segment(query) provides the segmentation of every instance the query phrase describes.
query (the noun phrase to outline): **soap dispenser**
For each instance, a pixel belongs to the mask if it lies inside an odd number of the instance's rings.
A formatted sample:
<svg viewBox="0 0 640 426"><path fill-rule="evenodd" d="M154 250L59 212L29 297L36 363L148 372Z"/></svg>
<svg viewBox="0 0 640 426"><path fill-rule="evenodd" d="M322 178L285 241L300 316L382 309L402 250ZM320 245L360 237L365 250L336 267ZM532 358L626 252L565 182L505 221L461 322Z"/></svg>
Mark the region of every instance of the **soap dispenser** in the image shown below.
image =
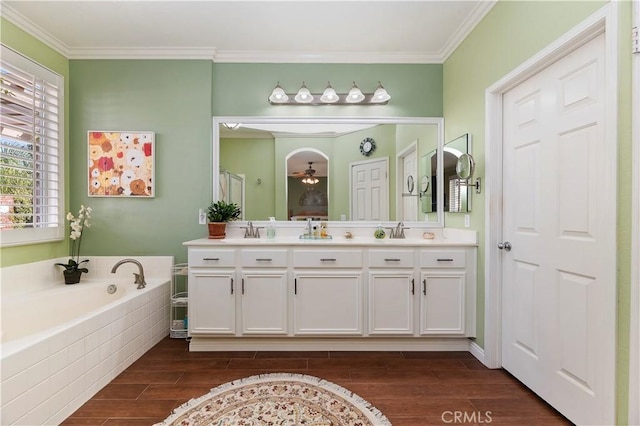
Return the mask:
<svg viewBox="0 0 640 426"><path fill-rule="evenodd" d="M275 217L269 217L269 221L267 227L267 238L270 239L274 239L276 235L276 226Z"/></svg>

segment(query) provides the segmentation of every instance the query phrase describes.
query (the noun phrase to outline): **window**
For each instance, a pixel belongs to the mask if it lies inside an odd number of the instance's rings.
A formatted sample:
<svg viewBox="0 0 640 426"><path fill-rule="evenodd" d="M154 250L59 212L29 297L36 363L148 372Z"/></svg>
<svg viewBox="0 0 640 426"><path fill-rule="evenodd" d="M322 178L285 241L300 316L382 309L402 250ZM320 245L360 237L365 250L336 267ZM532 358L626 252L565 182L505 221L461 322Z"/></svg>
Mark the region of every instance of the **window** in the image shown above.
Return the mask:
<svg viewBox="0 0 640 426"><path fill-rule="evenodd" d="M0 234L3 246L59 240L64 237L63 158L63 77L49 70L2 45L0 49Z"/></svg>

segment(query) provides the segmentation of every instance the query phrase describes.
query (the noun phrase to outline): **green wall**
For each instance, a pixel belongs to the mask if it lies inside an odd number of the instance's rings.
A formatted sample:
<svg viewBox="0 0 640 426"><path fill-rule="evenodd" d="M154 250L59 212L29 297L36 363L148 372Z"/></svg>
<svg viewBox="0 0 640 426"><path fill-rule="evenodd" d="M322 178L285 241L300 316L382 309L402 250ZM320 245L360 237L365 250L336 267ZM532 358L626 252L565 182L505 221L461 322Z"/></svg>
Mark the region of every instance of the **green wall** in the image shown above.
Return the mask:
<svg viewBox="0 0 640 426"><path fill-rule="evenodd" d="M245 178L245 195L244 218L250 220L267 220L268 217L275 216L275 145L273 139L228 138L220 140L220 165L225 169L236 174L243 174Z"/></svg>
<svg viewBox="0 0 640 426"><path fill-rule="evenodd" d="M179 263L186 261L186 248L181 245L183 241L205 236L207 232L204 225L198 225L198 209L210 205L212 189L211 150L212 135L211 102L211 62L194 60L72 60L70 64L70 107L72 118L69 130L70 144L70 178L68 184L71 206L86 205L93 207L93 224L83 238L83 253L89 255L173 255ZM88 130L137 131L155 131L155 164L156 198L100 198L87 196L87 134Z"/></svg>
<svg viewBox="0 0 640 426"><path fill-rule="evenodd" d="M14 25L0 17L0 39L2 43L59 74L64 78L64 97L69 100L69 61L64 57L35 38L26 34ZM0 251L0 267L66 256L70 247L67 239L61 241L4 248ZM64 126L67 130L69 126L69 103L66 102L64 112ZM68 133L65 131L65 163L68 164L68 154L69 140ZM69 192L65 196L65 210L68 210ZM68 179L68 166L66 168L64 177Z"/></svg>
<svg viewBox="0 0 640 426"><path fill-rule="evenodd" d="M476 176L485 177L485 89L603 6L607 2L597 1L539 2L534 1L500 1L456 50L444 64L443 91L445 126L445 142L461 134L470 133L473 138L473 154L477 161ZM629 32L631 26L631 2L619 2L619 38L620 45L618 140L618 221L617 226L618 248L618 331L617 382L618 424L626 424L628 399L629 299L630 288L631 208L631 47ZM471 228L479 231L478 286L478 345L484 346L484 293L485 191L479 195L473 194L473 211L471 215ZM462 227L464 214L446 214L446 226Z"/></svg>
<svg viewBox="0 0 640 426"><path fill-rule="evenodd" d="M442 65L438 64L267 64L260 63L247 64L215 63L213 75L213 116L389 116L442 117ZM278 81L287 93L296 92L304 81L312 93L323 92L328 80L339 93L348 92L354 79L363 92L369 93L374 91L379 80L393 97L387 105L369 106L365 107L352 105L302 106L273 106L268 103L268 97Z"/></svg>

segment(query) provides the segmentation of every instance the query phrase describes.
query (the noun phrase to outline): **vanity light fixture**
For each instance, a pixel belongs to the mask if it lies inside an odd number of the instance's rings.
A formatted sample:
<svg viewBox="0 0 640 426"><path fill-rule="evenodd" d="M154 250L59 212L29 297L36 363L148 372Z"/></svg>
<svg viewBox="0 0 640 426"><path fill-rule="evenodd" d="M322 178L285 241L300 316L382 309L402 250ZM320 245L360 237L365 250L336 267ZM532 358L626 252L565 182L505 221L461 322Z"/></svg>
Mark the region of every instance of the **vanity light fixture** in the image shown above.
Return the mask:
<svg viewBox="0 0 640 426"><path fill-rule="evenodd" d="M338 101L339 97L336 92L334 88L331 85L329 81L328 84L323 93L320 99L321 102L330 104Z"/></svg>
<svg viewBox="0 0 640 426"><path fill-rule="evenodd" d="M379 80L375 93L363 93L354 80L349 93L337 93L329 81L323 93L312 93L303 80L302 87L295 93L286 93L278 82L276 86L269 97L269 102L273 105L382 105L387 104L391 97Z"/></svg>
<svg viewBox="0 0 640 426"><path fill-rule="evenodd" d="M352 87L347 96L346 101L348 103L358 103L363 101L365 97L361 90L358 87L354 81Z"/></svg>
<svg viewBox="0 0 640 426"><path fill-rule="evenodd" d="M222 123L222 125L226 128L230 130L235 130L239 128L243 124L239 123Z"/></svg>
<svg viewBox="0 0 640 426"><path fill-rule="evenodd" d="M301 87L297 93L294 98L296 102L301 103L310 103L312 102L314 98L313 96L308 89L303 81L302 87Z"/></svg>
<svg viewBox="0 0 640 426"><path fill-rule="evenodd" d="M279 81L276 86L273 90L269 98L270 103L275 104L279 104L286 103L289 101L289 97L282 88L279 84Z"/></svg>
<svg viewBox="0 0 640 426"><path fill-rule="evenodd" d="M380 103L388 101L390 98L390 96L386 90L382 85L380 81L378 81L378 85L373 95L371 102L376 103Z"/></svg>

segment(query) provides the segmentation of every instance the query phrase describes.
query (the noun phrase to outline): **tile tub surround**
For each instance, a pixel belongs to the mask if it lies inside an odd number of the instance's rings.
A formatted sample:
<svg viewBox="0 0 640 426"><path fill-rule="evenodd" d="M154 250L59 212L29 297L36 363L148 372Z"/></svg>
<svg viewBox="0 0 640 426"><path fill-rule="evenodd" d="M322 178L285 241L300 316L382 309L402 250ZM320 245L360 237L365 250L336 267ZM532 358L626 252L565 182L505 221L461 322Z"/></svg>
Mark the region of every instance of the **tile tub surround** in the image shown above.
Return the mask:
<svg viewBox="0 0 640 426"><path fill-rule="evenodd" d="M135 290L132 273L138 271L134 264L123 264L115 274L111 274L111 268L118 261L129 256L113 257L88 257L90 272L82 277L88 287L90 282L131 282L131 290L115 302L57 326L48 332L39 333L34 336L3 343L1 367L2 391L2 407L0 424L16 424L29 425L58 424L169 333L169 318L170 269L173 263L173 257L133 257L143 264L149 285L143 290ZM3 304L18 300L25 304L25 315L38 315L28 309L28 297L33 293L69 291L70 296L76 288L81 288L83 283L65 286L60 268L53 266L55 262L64 262L67 258L62 258L3 268L1 290ZM71 296L68 301L77 304L82 302ZM3 322L2 328L9 326Z"/></svg>

